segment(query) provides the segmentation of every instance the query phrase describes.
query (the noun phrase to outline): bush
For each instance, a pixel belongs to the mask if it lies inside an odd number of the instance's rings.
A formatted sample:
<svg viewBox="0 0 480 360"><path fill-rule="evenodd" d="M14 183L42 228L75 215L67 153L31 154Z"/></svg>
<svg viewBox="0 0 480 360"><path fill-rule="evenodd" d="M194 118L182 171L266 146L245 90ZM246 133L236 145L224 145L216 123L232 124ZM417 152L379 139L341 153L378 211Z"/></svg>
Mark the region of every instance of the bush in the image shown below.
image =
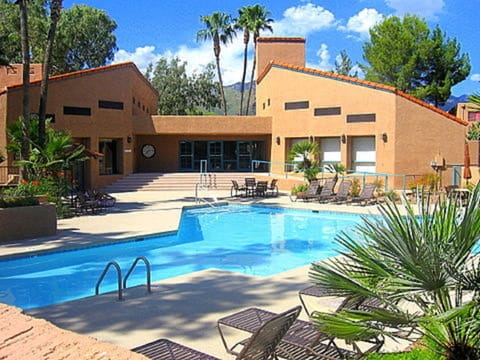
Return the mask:
<svg viewBox="0 0 480 360"><path fill-rule="evenodd" d="M350 190L350 195L354 197L355 197L359 196L361 191L360 180L359 178L355 178L352 180L352 184Z"/></svg>
<svg viewBox="0 0 480 360"><path fill-rule="evenodd" d="M381 354L380 353L370 354L364 358L367 360L440 360L446 358L435 353L428 349L422 349L418 348L407 352L396 353L392 353L388 354L389 353Z"/></svg>
<svg viewBox="0 0 480 360"><path fill-rule="evenodd" d="M303 192L307 190L308 189L308 185L306 184L302 184L297 186L293 188L292 187L291 194L294 195L295 195L301 192Z"/></svg>
<svg viewBox="0 0 480 360"><path fill-rule="evenodd" d="M0 197L0 208L8 208L15 207L32 206L39 205L39 200L37 199L38 198L25 196L26 197L18 197L2 196L4 197Z"/></svg>

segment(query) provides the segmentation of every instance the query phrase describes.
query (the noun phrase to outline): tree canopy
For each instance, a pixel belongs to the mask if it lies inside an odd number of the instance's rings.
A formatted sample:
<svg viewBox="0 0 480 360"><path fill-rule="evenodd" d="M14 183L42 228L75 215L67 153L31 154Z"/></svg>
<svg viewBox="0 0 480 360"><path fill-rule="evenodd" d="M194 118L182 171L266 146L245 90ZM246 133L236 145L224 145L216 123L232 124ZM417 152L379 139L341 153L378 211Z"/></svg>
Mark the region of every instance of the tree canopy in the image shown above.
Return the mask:
<svg viewBox="0 0 480 360"><path fill-rule="evenodd" d="M471 67L468 55L460 53L460 46L456 40L447 38L445 33L437 26L432 32L424 20L414 15L406 15L402 18L392 16L370 29L370 41L364 44L364 58L369 64L363 66L366 79L390 85L400 90L439 106L444 104L451 94L451 87L462 81L468 76Z"/></svg>
<svg viewBox="0 0 480 360"><path fill-rule="evenodd" d="M354 66L346 50L342 50L337 58L336 57L335 63L335 67L333 71L336 74L347 76L356 77L358 77L358 71L354 70Z"/></svg>
<svg viewBox="0 0 480 360"><path fill-rule="evenodd" d="M207 110L211 110L220 105L220 97L218 83L214 81L214 64L209 64L203 72L188 75L186 71L187 62L183 62L178 58L174 58L170 60L164 58L160 58L154 67L153 63L148 67L146 76L159 93L158 113L162 115L175 115L200 114Z"/></svg>
<svg viewBox="0 0 480 360"><path fill-rule="evenodd" d="M57 74L79 70L85 68L101 66L112 60L116 49L116 38L113 32L116 28L116 24L104 11L83 5L75 5L71 8L63 10L57 29L55 42L52 55L51 74ZM9 63L22 63L22 57L20 35L19 9L14 2L6 0L0 0L0 37L2 41L1 52ZM31 47L31 61L37 63L43 62L47 35L50 23L49 0L29 0L28 5L28 16L29 36Z"/></svg>

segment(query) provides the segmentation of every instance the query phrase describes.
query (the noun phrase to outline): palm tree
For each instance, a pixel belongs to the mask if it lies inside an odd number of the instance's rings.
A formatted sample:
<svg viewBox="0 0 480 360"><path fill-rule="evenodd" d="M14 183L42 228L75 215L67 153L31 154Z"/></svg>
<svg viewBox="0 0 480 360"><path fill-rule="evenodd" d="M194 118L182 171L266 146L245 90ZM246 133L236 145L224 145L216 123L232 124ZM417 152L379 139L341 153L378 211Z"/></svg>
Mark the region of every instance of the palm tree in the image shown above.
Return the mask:
<svg viewBox="0 0 480 360"><path fill-rule="evenodd" d="M48 77L50 68L51 56L54 42L57 23L60 17L63 0L52 0L50 6L50 16L51 20L47 40L44 58L42 78L40 89L39 116L39 142L38 144L40 148L43 148L45 141L45 131L46 109L48 86Z"/></svg>
<svg viewBox="0 0 480 360"><path fill-rule="evenodd" d="M197 40L201 40L204 41L209 39L213 40L213 49L216 60L217 70L224 114L227 115L227 106L223 86L223 82L221 74L220 61L221 44L225 45L231 40L235 34L235 30L233 26L233 21L231 16L227 14L219 12L215 12L211 15L207 16L201 16L200 18L206 28L197 31Z"/></svg>
<svg viewBox="0 0 480 360"><path fill-rule="evenodd" d="M15 4L19 5L20 13L21 49L22 47L23 79L22 90L23 94L22 107L22 133L23 135L21 149L21 159L28 159L30 147L29 137L30 117L29 101L30 73L30 49L28 31L28 23L27 4L28 0L17 0ZM25 175L24 170L22 170L21 175L23 178Z"/></svg>
<svg viewBox="0 0 480 360"><path fill-rule="evenodd" d="M309 181L314 180L321 169L317 165L316 157L317 157L319 152L319 148L318 143L314 142L306 141L302 141L295 144L291 149L289 153L289 161L297 161L296 169L303 172L305 178ZM302 160L295 160L300 158Z"/></svg>
<svg viewBox="0 0 480 360"><path fill-rule="evenodd" d="M252 88L254 83L254 79L256 64L256 57L257 41L261 31L270 30L268 31L273 32L272 26L270 25L274 19L268 18L271 13L265 9L265 7L257 4L252 6L251 6L248 12L249 20L249 29L253 34L254 52L253 57L253 61L250 84L246 106L246 110L245 114L248 115L250 103Z"/></svg>
<svg viewBox="0 0 480 360"><path fill-rule="evenodd" d="M251 15L253 6L245 6L238 10L239 16L236 21L235 27L239 29L243 29L244 39L243 38L244 44L244 56L242 77L241 86L241 95L240 104L239 115L242 115L243 109L243 105L245 82L247 68L248 52L248 46L250 38L251 22Z"/></svg>
<svg viewBox="0 0 480 360"><path fill-rule="evenodd" d="M329 333L333 336L352 341L378 336L396 337L410 329L423 336L427 346L450 359L480 359L480 264L476 255L480 241L480 186L476 186L465 208L455 199L434 203L424 202L429 205L419 208L420 214L416 214L411 204L405 207L405 213L394 203L389 201L380 207L381 218L366 218L352 231L344 231L337 236L337 240L344 249L340 252L343 256L312 265L310 275L313 282L340 296L367 297L378 299L385 307L370 311L350 310L332 314L316 312L312 315L321 330ZM399 305L400 301L410 303L409 310Z"/></svg>

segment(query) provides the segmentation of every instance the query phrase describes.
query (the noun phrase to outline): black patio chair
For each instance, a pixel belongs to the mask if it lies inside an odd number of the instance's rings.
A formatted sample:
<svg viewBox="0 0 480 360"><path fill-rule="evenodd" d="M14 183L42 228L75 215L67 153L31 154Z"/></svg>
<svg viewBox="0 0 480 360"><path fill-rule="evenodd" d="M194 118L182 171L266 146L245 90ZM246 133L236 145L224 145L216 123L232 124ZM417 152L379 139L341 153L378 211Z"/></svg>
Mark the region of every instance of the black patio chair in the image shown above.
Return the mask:
<svg viewBox="0 0 480 360"><path fill-rule="evenodd" d="M238 180L231 180L232 182L231 193L231 197L244 196L246 195L246 187L244 186L240 186L237 181Z"/></svg>

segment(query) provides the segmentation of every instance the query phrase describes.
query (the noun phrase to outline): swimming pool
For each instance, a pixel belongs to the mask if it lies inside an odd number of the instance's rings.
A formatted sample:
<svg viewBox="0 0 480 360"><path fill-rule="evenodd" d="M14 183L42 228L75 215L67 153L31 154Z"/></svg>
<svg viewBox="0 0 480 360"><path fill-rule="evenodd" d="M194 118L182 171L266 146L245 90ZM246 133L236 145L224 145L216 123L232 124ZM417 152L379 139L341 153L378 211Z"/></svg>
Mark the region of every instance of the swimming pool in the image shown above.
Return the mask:
<svg viewBox="0 0 480 360"><path fill-rule="evenodd" d="M215 268L258 276L267 276L309 264L314 261L326 258L336 254L333 238L339 231L348 229L360 221L360 215L329 212L316 212L259 206L227 205L213 208L191 208L183 211L178 232L134 239L120 243L69 251L65 251L0 261L0 302L30 309L94 295L95 285L107 263L112 260L119 263L124 277L136 257L145 256L151 264L152 282L210 268ZM145 283L145 267L140 262L128 281L129 287ZM110 269L100 288L101 292L115 291L117 287L116 273Z"/></svg>

